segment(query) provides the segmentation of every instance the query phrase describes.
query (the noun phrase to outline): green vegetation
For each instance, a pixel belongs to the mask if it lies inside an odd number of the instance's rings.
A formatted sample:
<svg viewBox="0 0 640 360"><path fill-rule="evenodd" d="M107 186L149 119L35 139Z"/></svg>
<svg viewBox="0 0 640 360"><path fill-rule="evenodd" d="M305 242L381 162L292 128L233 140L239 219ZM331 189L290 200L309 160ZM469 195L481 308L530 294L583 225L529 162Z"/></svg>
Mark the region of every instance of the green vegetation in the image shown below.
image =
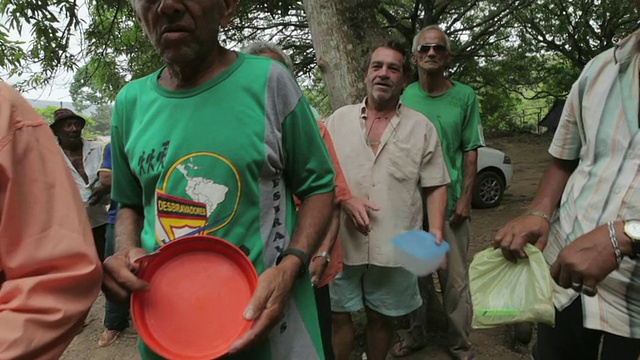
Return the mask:
<svg viewBox="0 0 640 360"><path fill-rule="evenodd" d="M333 56L332 51L314 52L320 42L332 40L311 36L308 25L315 20L321 20L349 30L358 43L343 45L353 49L348 59L340 58L344 63L361 62L380 35L398 38L410 46L414 33L427 24L439 24L450 34L454 59L449 76L474 87L480 96L483 121L488 131L517 131L534 127L539 113L543 116L555 97L564 97L585 64L596 55L633 31L637 18L634 3L629 1L604 2L600 0L567 1L563 0L369 0L244 0L239 2L236 19L224 32L224 45L237 49L255 39L279 42L295 62L295 73L311 103L324 115L331 114L330 94L354 83L327 83L325 75L333 69L316 67L316 59ZM84 24L78 17L78 3L74 0L59 0L44 2L37 0L0 0L0 12L9 21L0 28L0 67L6 75L28 76L28 80L20 86L38 87L51 81L59 70L70 70L76 73L70 91L77 106L97 105L95 132L108 132L108 107L126 81L146 75L161 66L161 60L146 39L134 16L129 0L86 0L89 17ZM21 31L25 23L31 26L31 40L24 44L9 40L9 30ZM338 17L331 19L322 18L324 13L304 12L322 1L323 6L339 8ZM82 54L72 53L69 48L74 34L82 34ZM345 101L358 102L363 97L361 85ZM39 70L31 74L26 73L34 64Z"/></svg>
<svg viewBox="0 0 640 360"><path fill-rule="evenodd" d="M94 138L100 135L108 135L109 131L111 111L109 105L109 115L106 121L106 127L104 117L100 117L99 107L94 113L99 115L98 117L95 116L91 117L82 115L86 122L83 132L83 137L89 139ZM40 115L41 118L49 124L52 124L54 120L54 112L60 107L54 106L48 106L45 108L35 108L36 112Z"/></svg>

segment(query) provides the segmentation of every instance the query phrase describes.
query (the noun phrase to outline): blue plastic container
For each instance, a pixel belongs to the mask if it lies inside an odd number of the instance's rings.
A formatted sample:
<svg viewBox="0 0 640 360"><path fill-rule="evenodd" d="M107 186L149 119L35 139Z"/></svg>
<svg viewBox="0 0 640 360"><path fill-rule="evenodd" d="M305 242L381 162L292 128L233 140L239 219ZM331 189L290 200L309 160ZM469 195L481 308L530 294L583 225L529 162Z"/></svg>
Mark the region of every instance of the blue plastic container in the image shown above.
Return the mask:
<svg viewBox="0 0 640 360"><path fill-rule="evenodd" d="M412 230L403 233L389 240L394 244L396 261L409 271L418 276L425 276L437 270L449 249L449 244L444 240L440 245L436 244L434 236L427 232L419 230Z"/></svg>

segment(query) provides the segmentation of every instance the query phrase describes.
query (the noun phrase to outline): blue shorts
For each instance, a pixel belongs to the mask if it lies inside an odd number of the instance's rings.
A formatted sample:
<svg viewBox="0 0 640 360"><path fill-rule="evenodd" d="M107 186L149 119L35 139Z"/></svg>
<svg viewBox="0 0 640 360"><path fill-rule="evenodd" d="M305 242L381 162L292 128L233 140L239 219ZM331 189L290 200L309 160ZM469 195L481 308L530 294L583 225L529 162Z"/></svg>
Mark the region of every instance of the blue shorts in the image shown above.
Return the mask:
<svg viewBox="0 0 640 360"><path fill-rule="evenodd" d="M416 276L403 268L399 267L384 267L373 265L345 265L342 270L330 284L331 306L333 312L355 312L363 309L365 305L369 308L381 314L392 317L407 315L422 305L422 300L419 290Z"/></svg>

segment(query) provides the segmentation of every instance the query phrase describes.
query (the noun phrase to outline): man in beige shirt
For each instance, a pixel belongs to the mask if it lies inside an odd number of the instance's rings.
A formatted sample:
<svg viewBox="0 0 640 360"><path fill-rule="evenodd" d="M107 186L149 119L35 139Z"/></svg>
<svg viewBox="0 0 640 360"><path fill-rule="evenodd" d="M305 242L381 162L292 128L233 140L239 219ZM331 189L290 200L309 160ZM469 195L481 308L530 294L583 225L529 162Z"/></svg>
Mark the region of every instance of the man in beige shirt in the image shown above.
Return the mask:
<svg viewBox="0 0 640 360"><path fill-rule="evenodd" d="M421 228L423 215L421 191L425 191L430 230L438 242L442 241L442 235L447 197L446 185L449 181L436 129L423 115L401 105L399 101L409 71L408 59L401 44L390 41L376 48L371 55L366 78L367 96L361 104L346 106L336 111L327 122L327 127L333 138L336 151L353 198L343 203L343 213L339 235L343 250L344 269L330 285L333 319L333 343L336 359L348 359L353 344L354 330L350 312L365 309L367 317L367 356L370 360L385 359L393 336L393 317L407 314L419 307L422 303L415 276L401 267L395 260L389 239L405 231Z"/></svg>

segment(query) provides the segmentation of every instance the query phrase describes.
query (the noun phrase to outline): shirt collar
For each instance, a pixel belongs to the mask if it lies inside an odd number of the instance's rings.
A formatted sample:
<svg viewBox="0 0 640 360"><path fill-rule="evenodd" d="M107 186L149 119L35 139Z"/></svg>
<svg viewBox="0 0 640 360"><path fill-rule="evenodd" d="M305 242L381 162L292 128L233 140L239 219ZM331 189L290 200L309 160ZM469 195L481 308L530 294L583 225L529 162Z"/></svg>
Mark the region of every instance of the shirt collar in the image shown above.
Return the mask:
<svg viewBox="0 0 640 360"><path fill-rule="evenodd" d="M360 106L360 118L366 118L367 114L367 105L366 107L367 101L367 97L365 97L361 103ZM396 115L399 116L401 111L402 104L401 100L398 100L398 103L396 107Z"/></svg>
<svg viewBox="0 0 640 360"><path fill-rule="evenodd" d="M614 60L617 65L621 65L623 66L630 62L635 55L640 51L640 29L634 32L616 44L614 48Z"/></svg>

